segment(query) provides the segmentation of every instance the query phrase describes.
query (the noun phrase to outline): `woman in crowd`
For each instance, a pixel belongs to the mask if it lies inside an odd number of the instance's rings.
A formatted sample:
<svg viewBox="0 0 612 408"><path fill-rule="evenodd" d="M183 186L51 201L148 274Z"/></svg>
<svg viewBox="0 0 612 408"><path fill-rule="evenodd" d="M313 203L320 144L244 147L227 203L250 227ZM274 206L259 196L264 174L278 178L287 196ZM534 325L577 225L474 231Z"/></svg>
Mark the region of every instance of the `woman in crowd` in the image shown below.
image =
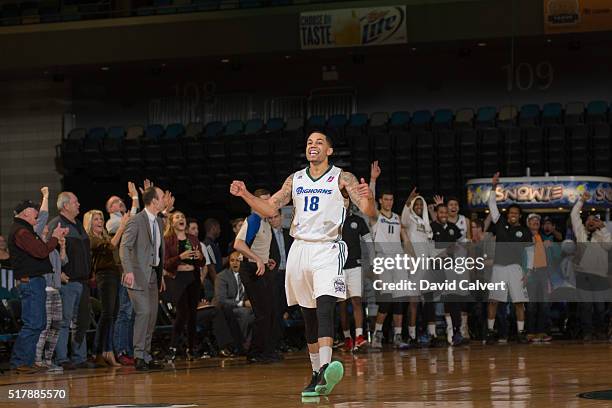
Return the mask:
<svg viewBox="0 0 612 408"><path fill-rule="evenodd" d="M171 360L175 360L179 339L187 323L187 340L188 347L186 351L187 360L192 361L195 357L196 324L197 309L200 298L201 270L204 263L204 257L200 249L198 238L187 233L187 225L185 215L177 210L169 217L164 234L165 251L164 256L164 284L169 293L169 297L175 305L176 315L173 325L170 349L167 358Z"/></svg>
<svg viewBox="0 0 612 408"><path fill-rule="evenodd" d="M96 334L96 363L103 366L112 366L116 367L121 365L115 359L112 341L113 322L116 317L119 306L119 287L121 279L121 272L115 261L113 253L120 241L130 215L126 214L122 217L120 225L115 235L111 238L106 230L103 213L99 210L91 210L84 215L84 227L90 238L90 244L92 252L92 267L98 290L98 296L101 302L101 311Z"/></svg>

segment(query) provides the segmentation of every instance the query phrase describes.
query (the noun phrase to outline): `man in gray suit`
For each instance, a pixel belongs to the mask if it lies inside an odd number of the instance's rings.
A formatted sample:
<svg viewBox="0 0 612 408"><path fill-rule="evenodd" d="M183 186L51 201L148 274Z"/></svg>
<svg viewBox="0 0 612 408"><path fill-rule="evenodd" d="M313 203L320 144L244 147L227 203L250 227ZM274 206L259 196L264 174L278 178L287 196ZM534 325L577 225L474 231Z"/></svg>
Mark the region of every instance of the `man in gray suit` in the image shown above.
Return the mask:
<svg viewBox="0 0 612 408"><path fill-rule="evenodd" d="M233 313L239 325L244 339L247 339L250 325L253 324L255 317L249 301L246 297L246 293L243 285L240 279L239 273L241 255L236 250L229 255L229 267L217 275L215 282L215 296L213 300L213 304L218 307L229 308Z"/></svg>
<svg viewBox="0 0 612 408"><path fill-rule="evenodd" d="M161 282L161 273L163 269L164 251L163 239L164 221L158 214L165 208L164 193L159 187L148 187L143 194L143 202L145 209L129 219L121 240L120 255L123 267L123 284L128 290L128 294L132 302L135 313L134 333L133 337L135 364L136 370L145 371L152 369L162 369L163 365L153 360L151 354L151 342L156 323L158 306L158 282Z"/></svg>

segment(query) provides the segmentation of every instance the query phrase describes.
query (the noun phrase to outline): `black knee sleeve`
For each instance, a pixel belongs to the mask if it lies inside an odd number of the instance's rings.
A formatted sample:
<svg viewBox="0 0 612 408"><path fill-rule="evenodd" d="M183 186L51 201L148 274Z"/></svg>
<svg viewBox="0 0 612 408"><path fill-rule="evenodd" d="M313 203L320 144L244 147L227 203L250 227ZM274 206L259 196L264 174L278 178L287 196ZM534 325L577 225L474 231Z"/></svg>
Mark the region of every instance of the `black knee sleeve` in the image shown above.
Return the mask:
<svg viewBox="0 0 612 408"><path fill-rule="evenodd" d="M383 314L387 314L391 311L393 303L391 302L379 302L378 305L378 313Z"/></svg>
<svg viewBox="0 0 612 408"><path fill-rule="evenodd" d="M331 296L325 295L317 298L316 301L317 307L316 311L318 320L318 338L327 337L333 337L334 327L334 312L337 298Z"/></svg>
<svg viewBox="0 0 612 408"><path fill-rule="evenodd" d="M432 322L436 322L435 307L435 303L427 301L426 301L423 306L423 316L426 323Z"/></svg>
<svg viewBox="0 0 612 408"><path fill-rule="evenodd" d="M392 311L394 315L403 315L405 310L406 310L407 303L401 302L394 302L393 304Z"/></svg>
<svg viewBox="0 0 612 408"><path fill-rule="evenodd" d="M302 307L301 309L304 318L305 330L305 337L308 344L313 344L318 343L318 331L317 310L315 309Z"/></svg>

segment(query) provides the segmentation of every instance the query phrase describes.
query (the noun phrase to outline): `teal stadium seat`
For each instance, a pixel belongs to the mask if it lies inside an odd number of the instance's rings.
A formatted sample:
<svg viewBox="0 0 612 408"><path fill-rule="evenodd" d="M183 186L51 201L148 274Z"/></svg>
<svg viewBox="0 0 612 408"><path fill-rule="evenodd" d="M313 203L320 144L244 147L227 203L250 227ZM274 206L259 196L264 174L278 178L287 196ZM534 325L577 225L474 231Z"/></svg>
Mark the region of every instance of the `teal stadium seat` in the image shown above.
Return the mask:
<svg viewBox="0 0 612 408"><path fill-rule="evenodd" d="M590 124L608 122L608 103L604 101L591 101L587 106L586 122Z"/></svg>
<svg viewBox="0 0 612 408"><path fill-rule="evenodd" d="M544 126L562 124L562 119L563 109L561 103L548 103L543 106L542 113L541 124Z"/></svg>
<svg viewBox="0 0 612 408"><path fill-rule="evenodd" d="M243 134L244 128L244 124L242 121L238 120L231 120L226 124L224 135L227 136L234 136Z"/></svg>
<svg viewBox="0 0 612 408"><path fill-rule="evenodd" d="M480 129L487 128L491 128L495 126L497 115L497 111L496 107L487 106L485 107L480 107L477 112L476 119L476 128Z"/></svg>

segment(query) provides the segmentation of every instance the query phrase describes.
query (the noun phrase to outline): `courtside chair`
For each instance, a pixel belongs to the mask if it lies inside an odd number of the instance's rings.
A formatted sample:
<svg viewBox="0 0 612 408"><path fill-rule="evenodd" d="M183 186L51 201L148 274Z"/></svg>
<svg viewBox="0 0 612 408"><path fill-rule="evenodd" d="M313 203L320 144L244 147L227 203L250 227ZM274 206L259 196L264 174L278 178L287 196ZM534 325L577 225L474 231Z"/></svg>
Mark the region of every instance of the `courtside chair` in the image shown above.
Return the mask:
<svg viewBox="0 0 612 408"><path fill-rule="evenodd" d="M590 124L605 122L608 122L608 103L604 101L592 101L587 105L586 122Z"/></svg>
<svg viewBox="0 0 612 408"><path fill-rule="evenodd" d="M585 106L583 102L571 102L566 104L565 108L564 123L566 125L573 125L581 123L584 123L585 113Z"/></svg>
<svg viewBox="0 0 612 408"><path fill-rule="evenodd" d="M563 109L561 103L548 103L543 106L542 113L541 124L544 126L561 124L562 122Z"/></svg>
<svg viewBox="0 0 612 408"><path fill-rule="evenodd" d="M488 106L480 107L477 111L476 119L475 124L477 129L491 128L495 127L497 116L497 111L496 107Z"/></svg>
<svg viewBox="0 0 612 408"><path fill-rule="evenodd" d="M457 130L462 129L469 129L473 128L474 124L474 110L470 108L464 108L458 110L455 115L455 119L454 121L453 128Z"/></svg>

